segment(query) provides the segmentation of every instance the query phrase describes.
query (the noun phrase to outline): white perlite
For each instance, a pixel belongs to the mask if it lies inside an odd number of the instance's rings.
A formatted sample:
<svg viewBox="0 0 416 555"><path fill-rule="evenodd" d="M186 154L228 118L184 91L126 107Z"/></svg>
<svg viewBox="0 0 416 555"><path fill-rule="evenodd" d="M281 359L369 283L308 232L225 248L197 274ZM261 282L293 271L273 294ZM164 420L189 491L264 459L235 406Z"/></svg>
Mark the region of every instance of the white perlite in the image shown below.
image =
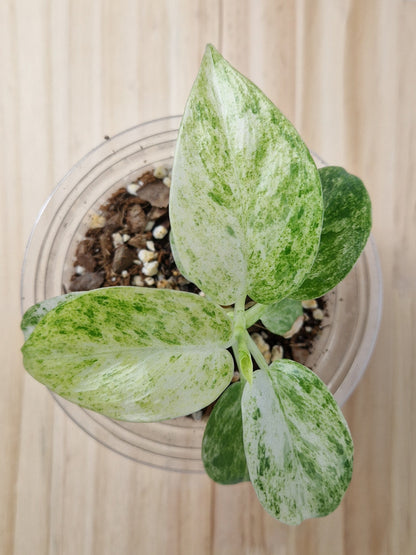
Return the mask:
<svg viewBox="0 0 416 555"><path fill-rule="evenodd" d="M275 345L272 347L271 356L271 362L282 359L284 354L283 347L280 345Z"/></svg>
<svg viewBox="0 0 416 555"><path fill-rule="evenodd" d="M111 235L114 248L116 248L124 243L122 236L119 232L116 232Z"/></svg>
<svg viewBox="0 0 416 555"><path fill-rule="evenodd" d="M106 220L104 216L96 213L92 213L90 216L90 228L92 229L96 229L104 227Z"/></svg>
<svg viewBox="0 0 416 555"><path fill-rule="evenodd" d="M314 299L310 299L312 300L306 300L302 301L302 307L306 309L316 309L318 306L318 304L316 300Z"/></svg>
<svg viewBox="0 0 416 555"><path fill-rule="evenodd" d="M144 285L144 282L140 275L134 275L132 279L132 285L136 286L140 286L139 287Z"/></svg>
<svg viewBox="0 0 416 555"><path fill-rule="evenodd" d="M160 240L164 238L167 235L168 231L166 227L162 225L159 225L154 228L152 233L154 238Z"/></svg>
<svg viewBox="0 0 416 555"><path fill-rule="evenodd" d="M153 276L157 274L158 272L158 262L159 261L155 260L154 261L146 262L144 263L142 272L147 276Z"/></svg>
<svg viewBox="0 0 416 555"><path fill-rule="evenodd" d="M323 311L320 309L318 308L314 310L312 314L313 314L313 317L317 320L322 320L324 316Z"/></svg>
<svg viewBox="0 0 416 555"><path fill-rule="evenodd" d="M165 178L167 175L167 169L162 166L160 166L156 168L153 173L156 178L161 179Z"/></svg>
<svg viewBox="0 0 416 555"><path fill-rule="evenodd" d="M261 334L257 333L253 333L252 332L251 337L263 356L267 363L270 363L271 357L270 347L269 345L264 339Z"/></svg>
<svg viewBox="0 0 416 555"><path fill-rule="evenodd" d="M144 249L142 249L138 251L138 257L141 262L146 263L147 263L156 259L158 257L157 256L156 252L150 250Z"/></svg>
<svg viewBox="0 0 416 555"><path fill-rule="evenodd" d="M137 192L139 188L139 184L135 183L131 183L126 186L126 190L130 195L137 196Z"/></svg>

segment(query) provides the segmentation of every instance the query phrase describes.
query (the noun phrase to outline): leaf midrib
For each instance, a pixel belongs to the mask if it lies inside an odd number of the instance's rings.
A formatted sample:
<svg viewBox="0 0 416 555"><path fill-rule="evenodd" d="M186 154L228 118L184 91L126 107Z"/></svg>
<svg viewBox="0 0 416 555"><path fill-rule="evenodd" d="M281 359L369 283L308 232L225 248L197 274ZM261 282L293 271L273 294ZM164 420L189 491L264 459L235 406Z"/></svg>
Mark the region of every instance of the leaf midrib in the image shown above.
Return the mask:
<svg viewBox="0 0 416 555"><path fill-rule="evenodd" d="M96 345L98 344L88 343L89 349L89 353L84 355L85 357L96 356L107 356L113 354L123 353L130 354L139 353L143 355L152 355L156 353L163 354L176 354L199 353L205 355L227 350L228 345L214 345L216 344L202 346L200 345L182 345L172 346L156 345L153 347L126 347L118 344L112 347L103 345L96 349L91 349L90 345ZM80 358L80 349L83 346L78 343L76 349L69 353L63 353L57 350L53 351L50 356L44 358L65 358L69 359L74 358Z"/></svg>
<svg viewBox="0 0 416 555"><path fill-rule="evenodd" d="M275 389L274 384L268 373L267 374L273 390L276 396L281 411L284 419L286 436L289 438L289 447L290 451L293 455L293 457L296 461L296 473L295 478L291 483L296 485L296 496L299 500L298 490L299 492L299 485L298 476L301 474L309 483L311 478L307 475L298 455L298 450L294 448L294 441L292 441L293 435L288 425L289 420L286 414L281 398L279 391ZM302 510L302 521L310 515L309 510L306 514ZM282 373L282 371L278 371Z"/></svg>

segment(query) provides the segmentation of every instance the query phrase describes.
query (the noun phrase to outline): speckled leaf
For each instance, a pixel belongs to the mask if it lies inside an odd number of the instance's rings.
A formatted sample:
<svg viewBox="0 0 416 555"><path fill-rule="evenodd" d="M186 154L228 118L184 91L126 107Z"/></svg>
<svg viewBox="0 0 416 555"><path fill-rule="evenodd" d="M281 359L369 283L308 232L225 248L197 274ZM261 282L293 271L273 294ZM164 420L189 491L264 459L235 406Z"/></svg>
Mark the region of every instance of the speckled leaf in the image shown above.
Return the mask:
<svg viewBox="0 0 416 555"><path fill-rule="evenodd" d="M264 314L262 315L261 320L265 327L272 332L282 336L291 329L295 321L298 317L303 315L303 310L301 302L297 300L288 298L268 306Z"/></svg>
<svg viewBox="0 0 416 555"><path fill-rule="evenodd" d="M298 299L307 299L319 297L337 285L350 271L364 248L370 233L372 220L371 215L371 202L365 187L360 179L348 173L341 167L330 166L319 169L322 185L324 204L324 216L320 247L315 261L306 279L299 289L291 295Z"/></svg>
<svg viewBox="0 0 416 555"><path fill-rule="evenodd" d="M197 295L175 291L128 287L115 287L92 291L60 305L46 314L39 322L23 347L25 367L35 378L60 395L78 404L117 419L136 421L152 421L184 415L200 409L215 400L230 382L233 371L233 360L227 349L231 343L232 327L230 319L221 308Z"/></svg>
<svg viewBox="0 0 416 555"><path fill-rule="evenodd" d="M202 444L202 458L206 472L216 482L223 484L233 484L244 481L249 481L249 477L245 457L243 440L241 406L241 398L245 384L240 381L229 386L223 393L215 405L206 426Z"/></svg>
<svg viewBox="0 0 416 555"><path fill-rule="evenodd" d="M57 306L78 296L84 294L84 292L72 292L67 294L55 297L39 302L28 309L23 316L21 326L25 341L27 340L40 320L51 310Z"/></svg>
<svg viewBox="0 0 416 555"><path fill-rule="evenodd" d="M298 524L305 519L329 514L338 506L349 484L352 472L353 444L346 422L332 395L320 379L311 371L299 364L288 360L281 360L272 364L267 371L259 370L255 372L252 386L246 384L242 399L243 432L247 464L251 480L261 504L274 517L287 524Z"/></svg>
<svg viewBox="0 0 416 555"><path fill-rule="evenodd" d="M231 304L248 294L254 301L269 304L287 296L302 283L312 264L318 248L322 221L322 196L319 175L307 148L292 125L256 86L230 66L212 46L208 46L186 107L179 133L173 167L170 197L170 214L176 249L186 276L195 283L211 298L224 305Z"/></svg>

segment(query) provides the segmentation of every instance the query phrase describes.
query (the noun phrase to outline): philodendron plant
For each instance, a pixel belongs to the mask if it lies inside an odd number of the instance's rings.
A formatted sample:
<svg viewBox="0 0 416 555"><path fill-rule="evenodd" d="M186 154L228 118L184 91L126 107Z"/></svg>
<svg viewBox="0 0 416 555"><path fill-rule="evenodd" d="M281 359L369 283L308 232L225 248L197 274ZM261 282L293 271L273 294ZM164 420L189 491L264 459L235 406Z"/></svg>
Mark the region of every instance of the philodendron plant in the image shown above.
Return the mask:
<svg viewBox="0 0 416 555"><path fill-rule="evenodd" d="M205 296L171 290L130 287L116 287L62 295L31 307L22 318L24 366L32 376L66 399L113 418L136 422L156 421L186 415L217 401L206 426L201 453L207 473L216 481L227 484L250 480L262 505L274 517L291 525L308 518L326 515L338 506L352 475L353 444L345 419L327 387L314 373L297 362L281 359L268 365L246 329L259 319L277 333L285 332L299 315L301 300L319 297L339 283L349 272L365 246L371 227L371 204L362 182L339 167L318 168L294 127L255 85L231 67L212 46L208 46L184 112L175 151L170 196L171 243L176 263L183 274L203 291ZM236 361L242 379L230 385ZM258 369L253 372L253 358Z"/></svg>

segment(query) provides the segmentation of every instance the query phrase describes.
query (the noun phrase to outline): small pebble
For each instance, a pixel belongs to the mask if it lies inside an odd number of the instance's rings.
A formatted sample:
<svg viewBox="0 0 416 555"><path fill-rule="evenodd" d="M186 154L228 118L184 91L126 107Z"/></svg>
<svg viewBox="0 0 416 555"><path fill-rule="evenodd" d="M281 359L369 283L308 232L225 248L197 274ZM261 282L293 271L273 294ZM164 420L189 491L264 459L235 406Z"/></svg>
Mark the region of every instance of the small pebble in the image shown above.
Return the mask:
<svg viewBox="0 0 416 555"><path fill-rule="evenodd" d="M123 270L121 273L121 276L124 278L128 277L128 275L129 275L127 270Z"/></svg>
<svg viewBox="0 0 416 555"><path fill-rule="evenodd" d="M240 375L238 371L234 371L233 376L231 382L234 383L240 380Z"/></svg>
<svg viewBox="0 0 416 555"><path fill-rule="evenodd" d="M122 238L124 242L128 242L131 238L131 236L127 234L123 234L122 237Z"/></svg>
<svg viewBox="0 0 416 555"><path fill-rule="evenodd" d="M161 179L165 178L167 175L167 169L161 166L160 166L156 168L153 173L156 178Z"/></svg>
<svg viewBox="0 0 416 555"><path fill-rule="evenodd" d="M257 333L252 333L251 336L256 345L262 353L268 350L270 350L270 346L269 345L264 339L261 334Z"/></svg>
<svg viewBox="0 0 416 555"><path fill-rule="evenodd" d="M262 354L265 359L267 363L269 363L271 359L271 353L269 344L266 342L260 333L252 333L251 337Z"/></svg>
<svg viewBox="0 0 416 555"><path fill-rule="evenodd" d="M312 300L308 300L302 301L302 307L306 309L316 309L318 306L317 300L313 299Z"/></svg>
<svg viewBox="0 0 416 555"><path fill-rule="evenodd" d="M130 195L137 196L137 192L139 188L139 184L137 183L131 183L127 185L126 190Z"/></svg>
<svg viewBox="0 0 416 555"><path fill-rule="evenodd" d="M312 327L310 326L305 326L305 330L308 334L309 333L312 331Z"/></svg>
<svg viewBox="0 0 416 555"><path fill-rule="evenodd" d="M122 236L119 232L118 232L111 234L113 246L116 248L124 243Z"/></svg>
<svg viewBox="0 0 416 555"><path fill-rule="evenodd" d="M172 186L171 185L171 178L168 176L167 176L163 178L163 184L168 187Z"/></svg>
<svg viewBox="0 0 416 555"><path fill-rule="evenodd" d="M135 275L132 279L132 285L137 286L143 286L144 284L144 282L140 275Z"/></svg>
<svg viewBox="0 0 416 555"><path fill-rule="evenodd" d="M147 218L146 214L143 209L139 204L132 204L128 209L125 217L125 221L128 228L129 234L139 233L143 232L147 222Z"/></svg>
<svg viewBox="0 0 416 555"><path fill-rule="evenodd" d="M82 266L79 265L75 267L75 273L79 275L81 275L85 272L85 268Z"/></svg>
<svg viewBox="0 0 416 555"><path fill-rule="evenodd" d="M205 297L205 293L202 291L200 291L199 294L199 296L204 297Z"/></svg>
<svg viewBox="0 0 416 555"><path fill-rule="evenodd" d="M153 286L155 283L155 281L153 277L146 277L144 281L145 281L145 284L149 286Z"/></svg>
<svg viewBox="0 0 416 555"><path fill-rule="evenodd" d="M157 255L154 251L146 250L147 249L142 249L138 251L138 254L139 260L143 262L143 263L147 263L156 259Z"/></svg>
<svg viewBox="0 0 416 555"><path fill-rule="evenodd" d="M158 266L159 264L157 260L152 260L154 261L144 262L143 269L143 273L147 276L155 276L158 272Z"/></svg>
<svg viewBox="0 0 416 555"><path fill-rule="evenodd" d="M312 314L313 314L313 318L317 320L322 320L324 316L323 311L320 309L318 308L314 310Z"/></svg>
<svg viewBox="0 0 416 555"><path fill-rule="evenodd" d="M85 291L100 288L104 282L105 272L86 272L83 274L78 276L72 281L71 286L71 291Z"/></svg>
<svg viewBox="0 0 416 555"><path fill-rule="evenodd" d="M106 220L104 216L94 213L92 214L91 215L90 224L90 228L92 229L96 229L104 227Z"/></svg>
<svg viewBox="0 0 416 555"><path fill-rule="evenodd" d="M275 345L272 347L271 356L271 362L282 359L284 354L284 351L282 346L280 345Z"/></svg>
<svg viewBox="0 0 416 555"><path fill-rule="evenodd" d="M127 270L131 266L132 262L135 257L135 251L129 248L125 243L115 249L113 260L111 266L114 273L120 273L125 270Z"/></svg>
<svg viewBox="0 0 416 555"><path fill-rule="evenodd" d="M151 231L153 229L155 222L153 220L149 220L146 225L144 231Z"/></svg>
<svg viewBox="0 0 416 555"><path fill-rule="evenodd" d="M303 325L304 320L304 316L300 315L295 321L292 326L290 330L283 335L284 338L288 339L292 337L294 335L299 332Z"/></svg>
<svg viewBox="0 0 416 555"><path fill-rule="evenodd" d="M155 245L153 241L147 241L146 244L146 248L150 251L155 252Z"/></svg>
<svg viewBox="0 0 416 555"><path fill-rule="evenodd" d="M158 279L157 284L157 288L162 289L173 289L174 285L172 282L162 277L163 278Z"/></svg>
<svg viewBox="0 0 416 555"><path fill-rule="evenodd" d="M164 238L167 235L168 231L166 227L162 225L159 225L154 228L152 233L154 238L160 240Z"/></svg>

